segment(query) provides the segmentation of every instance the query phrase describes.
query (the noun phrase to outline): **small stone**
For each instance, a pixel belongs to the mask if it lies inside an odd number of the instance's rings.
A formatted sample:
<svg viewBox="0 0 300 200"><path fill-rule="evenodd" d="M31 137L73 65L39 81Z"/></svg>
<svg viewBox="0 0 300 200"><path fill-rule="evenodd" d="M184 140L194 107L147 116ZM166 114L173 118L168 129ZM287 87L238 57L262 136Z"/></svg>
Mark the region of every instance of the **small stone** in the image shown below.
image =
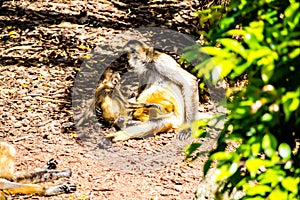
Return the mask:
<svg viewBox="0 0 300 200"><path fill-rule="evenodd" d="M26 107L30 107L31 105L32 104L28 101L26 101L25 104Z"/></svg>
<svg viewBox="0 0 300 200"><path fill-rule="evenodd" d="M18 121L14 124L15 129L16 128L18 128L22 127L22 123Z"/></svg>

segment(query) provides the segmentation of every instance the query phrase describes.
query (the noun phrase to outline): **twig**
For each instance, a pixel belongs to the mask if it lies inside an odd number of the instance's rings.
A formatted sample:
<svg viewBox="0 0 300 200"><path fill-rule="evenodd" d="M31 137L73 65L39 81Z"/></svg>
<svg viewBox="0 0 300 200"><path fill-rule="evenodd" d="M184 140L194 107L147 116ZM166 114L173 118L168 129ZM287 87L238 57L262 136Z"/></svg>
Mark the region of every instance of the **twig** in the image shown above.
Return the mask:
<svg viewBox="0 0 300 200"><path fill-rule="evenodd" d="M36 98L35 96L35 99L43 101L47 101L55 103L72 104L70 102L62 100L56 100L43 97L41 97L37 96Z"/></svg>
<svg viewBox="0 0 300 200"><path fill-rule="evenodd" d="M16 50L35 50L44 49L41 47L37 47L30 45L25 45L21 46L15 46L5 50L4 53L8 53L8 52Z"/></svg>
<svg viewBox="0 0 300 200"><path fill-rule="evenodd" d="M26 136L18 138L14 140L14 144L16 142L22 141L20 140L24 140L28 138L33 137L29 135L30 136Z"/></svg>

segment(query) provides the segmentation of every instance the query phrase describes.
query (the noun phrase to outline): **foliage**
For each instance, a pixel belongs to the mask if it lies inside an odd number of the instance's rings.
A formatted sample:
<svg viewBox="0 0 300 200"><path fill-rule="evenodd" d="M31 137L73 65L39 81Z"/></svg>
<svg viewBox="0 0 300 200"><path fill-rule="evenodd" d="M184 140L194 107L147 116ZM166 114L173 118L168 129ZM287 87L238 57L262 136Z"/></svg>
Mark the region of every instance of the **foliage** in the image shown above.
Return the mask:
<svg viewBox="0 0 300 200"><path fill-rule="evenodd" d="M299 144L300 122L300 38L300 3L294 0L287 1L265 0L232 0L227 8L227 12L207 34L209 45L197 50L211 55L211 59L196 66L200 73L216 81L216 76L210 75L219 72L218 78L226 77L231 81L243 74L247 75L247 86L239 89L229 88L227 92L228 101L227 106L229 112L225 126L218 141L218 147L211 154L205 165L205 174L213 161L217 160L217 169L220 173L216 180L227 182L224 189L231 190L235 187L246 192L243 199L300 199L300 163ZM228 142L233 140L241 143L235 152L225 152ZM194 54L193 58L187 54L183 57L190 61L198 59ZM209 12L197 13L208 16L213 14Z"/></svg>

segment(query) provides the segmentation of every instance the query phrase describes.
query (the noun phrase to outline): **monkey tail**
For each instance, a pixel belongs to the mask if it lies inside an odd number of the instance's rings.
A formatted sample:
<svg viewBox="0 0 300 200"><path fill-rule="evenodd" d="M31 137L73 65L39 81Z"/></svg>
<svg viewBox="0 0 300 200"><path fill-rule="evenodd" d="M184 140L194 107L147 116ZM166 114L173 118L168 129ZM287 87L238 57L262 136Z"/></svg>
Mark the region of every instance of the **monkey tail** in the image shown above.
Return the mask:
<svg viewBox="0 0 300 200"><path fill-rule="evenodd" d="M142 123L135 126L131 126L127 127L120 131L106 135L109 139L111 137L115 138L112 140L117 141L122 141L127 140L133 138L143 138L152 135L154 135L160 132L166 131L177 126L178 125L174 123L178 120L176 118L173 114L172 116L168 116L161 118L156 119L152 119Z"/></svg>

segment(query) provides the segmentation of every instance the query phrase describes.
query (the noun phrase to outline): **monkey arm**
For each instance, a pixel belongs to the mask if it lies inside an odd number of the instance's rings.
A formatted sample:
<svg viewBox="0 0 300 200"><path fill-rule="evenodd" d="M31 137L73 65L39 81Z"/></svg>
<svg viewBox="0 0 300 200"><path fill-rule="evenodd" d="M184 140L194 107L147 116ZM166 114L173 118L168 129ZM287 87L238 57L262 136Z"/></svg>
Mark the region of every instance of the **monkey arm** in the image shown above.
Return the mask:
<svg viewBox="0 0 300 200"><path fill-rule="evenodd" d="M135 110L139 108L151 108L156 109L160 111L162 111L162 107L159 105L155 103L148 103L132 102L128 102L128 104L126 106L127 109L130 109Z"/></svg>
<svg viewBox="0 0 300 200"><path fill-rule="evenodd" d="M176 84L182 89L182 94L184 99L185 109L185 121L187 122L191 122L195 120L198 109L199 98L198 93L198 87L197 78L185 70L180 67L179 65L173 58L166 54L160 54L157 59L156 66L157 64L156 69L160 74Z"/></svg>

